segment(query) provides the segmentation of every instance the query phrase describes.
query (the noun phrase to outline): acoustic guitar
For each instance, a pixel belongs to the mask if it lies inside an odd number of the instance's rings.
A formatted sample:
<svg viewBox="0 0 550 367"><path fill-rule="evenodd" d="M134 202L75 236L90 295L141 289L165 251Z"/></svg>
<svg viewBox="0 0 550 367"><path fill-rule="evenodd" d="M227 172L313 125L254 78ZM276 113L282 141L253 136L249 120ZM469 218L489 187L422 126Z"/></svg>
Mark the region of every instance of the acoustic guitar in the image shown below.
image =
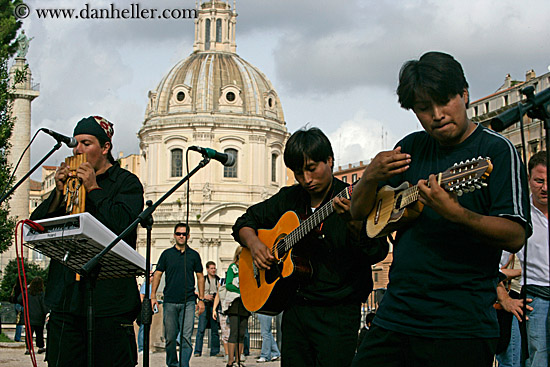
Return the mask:
<svg viewBox="0 0 550 367"><path fill-rule="evenodd" d="M371 238L386 236L394 231L404 227L418 217L423 209L423 205L418 200L419 196L418 185L412 186L407 182L405 182L396 188L389 186L384 186L378 191L374 207L367 218L367 223L366 227L367 235ZM487 158L479 158L457 163L445 171L437 175L438 182L446 191L455 192L458 196L467 193L488 185L484 182L490 174L493 167L491 161Z"/></svg>
<svg viewBox="0 0 550 367"><path fill-rule="evenodd" d="M258 229L258 238L269 248L271 253L276 259L268 270L260 269L254 264L249 248L243 248L239 262L239 278L241 297L243 304L248 311L269 315L276 315L282 311L288 301L295 293L301 281L305 281L311 277L311 265L308 259L303 258L294 254L293 249L300 241L334 212L331 199L301 223L297 214L291 210L283 214L275 226L271 229ZM350 199L353 186L349 186L335 196Z"/></svg>

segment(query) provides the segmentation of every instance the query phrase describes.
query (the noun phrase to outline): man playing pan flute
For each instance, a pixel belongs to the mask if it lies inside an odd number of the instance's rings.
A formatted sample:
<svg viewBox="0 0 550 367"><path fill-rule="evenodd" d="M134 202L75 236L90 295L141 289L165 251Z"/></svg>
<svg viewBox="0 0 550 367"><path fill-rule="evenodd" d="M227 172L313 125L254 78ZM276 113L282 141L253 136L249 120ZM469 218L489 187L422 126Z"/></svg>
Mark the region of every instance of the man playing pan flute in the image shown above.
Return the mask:
<svg viewBox="0 0 550 367"><path fill-rule="evenodd" d="M85 211L90 213L113 232L119 234L136 219L143 207L143 188L139 180L135 175L124 169L115 161L111 153L112 148L113 124L100 116L91 116L78 121L73 134L79 144L72 150L75 155L85 153L88 160L78 166L75 173L85 190ZM46 303L51 309L48 331L46 358L49 366L87 366L86 298L86 286L84 281L77 281L74 272L53 259L50 264L46 294ZM94 292L94 330L93 351L95 366L134 366L138 363L133 323L140 309L140 301L135 278L98 280ZM65 215L64 184L69 176L69 167L63 162L55 174L56 187L48 198L33 212L31 219L41 219ZM137 233L136 229L122 240L135 249Z"/></svg>
<svg viewBox="0 0 550 367"><path fill-rule="evenodd" d="M238 219L233 227L233 237L250 251L255 265L260 269L279 266L276 258L258 236L258 229L272 229L282 216L293 210L300 218L313 217L318 213L334 209L335 214L329 216L314 230L296 245L293 253L298 254L312 266L311 279L300 284L298 290L285 304L282 322L282 366L300 367L349 366L355 351L360 323L361 302L365 302L373 286L370 264L383 260L387 253L387 242L367 239L360 221L352 221L349 212L350 201L346 198L339 198L338 194L347 190L348 185L333 176L334 156L330 142L324 133L316 128L298 130L288 140L284 153L285 164L293 171L298 184L283 188L272 197L251 207ZM246 297L244 273L240 271L241 298ZM244 268L242 255L239 268Z"/></svg>

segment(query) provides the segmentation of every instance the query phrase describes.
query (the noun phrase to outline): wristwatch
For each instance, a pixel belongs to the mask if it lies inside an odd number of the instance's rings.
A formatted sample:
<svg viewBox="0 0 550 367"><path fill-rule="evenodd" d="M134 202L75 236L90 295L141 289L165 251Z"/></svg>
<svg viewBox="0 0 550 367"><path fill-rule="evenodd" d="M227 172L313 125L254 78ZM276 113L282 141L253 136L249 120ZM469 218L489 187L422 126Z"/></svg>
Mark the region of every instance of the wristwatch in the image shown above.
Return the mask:
<svg viewBox="0 0 550 367"><path fill-rule="evenodd" d="M202 301L204 304L205 300L206 299L200 299L199 297L198 301Z"/></svg>

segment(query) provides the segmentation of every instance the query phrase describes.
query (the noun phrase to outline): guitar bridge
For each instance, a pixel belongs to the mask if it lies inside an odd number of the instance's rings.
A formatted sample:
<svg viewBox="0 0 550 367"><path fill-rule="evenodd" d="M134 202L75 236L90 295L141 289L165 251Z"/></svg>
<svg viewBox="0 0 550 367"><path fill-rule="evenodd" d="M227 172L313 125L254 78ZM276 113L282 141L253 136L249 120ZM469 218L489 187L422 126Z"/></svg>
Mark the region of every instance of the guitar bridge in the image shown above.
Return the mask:
<svg viewBox="0 0 550 367"><path fill-rule="evenodd" d="M261 284L259 271L256 265L253 263L254 280L255 278L257 285L258 288L260 288Z"/></svg>

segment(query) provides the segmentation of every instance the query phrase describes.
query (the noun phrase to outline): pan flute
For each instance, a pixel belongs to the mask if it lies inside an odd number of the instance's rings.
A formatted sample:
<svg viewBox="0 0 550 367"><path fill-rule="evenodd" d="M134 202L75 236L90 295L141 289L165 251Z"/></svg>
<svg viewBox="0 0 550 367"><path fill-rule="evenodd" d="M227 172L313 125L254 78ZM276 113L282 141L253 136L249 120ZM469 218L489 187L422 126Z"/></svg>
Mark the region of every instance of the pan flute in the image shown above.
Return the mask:
<svg viewBox="0 0 550 367"><path fill-rule="evenodd" d="M66 181L64 187L64 197L66 205L66 214L77 214L85 212L85 208L86 192L84 186L81 181L76 175L77 168L83 163L87 161L86 154L80 154L68 157L64 160L69 170L69 176Z"/></svg>

